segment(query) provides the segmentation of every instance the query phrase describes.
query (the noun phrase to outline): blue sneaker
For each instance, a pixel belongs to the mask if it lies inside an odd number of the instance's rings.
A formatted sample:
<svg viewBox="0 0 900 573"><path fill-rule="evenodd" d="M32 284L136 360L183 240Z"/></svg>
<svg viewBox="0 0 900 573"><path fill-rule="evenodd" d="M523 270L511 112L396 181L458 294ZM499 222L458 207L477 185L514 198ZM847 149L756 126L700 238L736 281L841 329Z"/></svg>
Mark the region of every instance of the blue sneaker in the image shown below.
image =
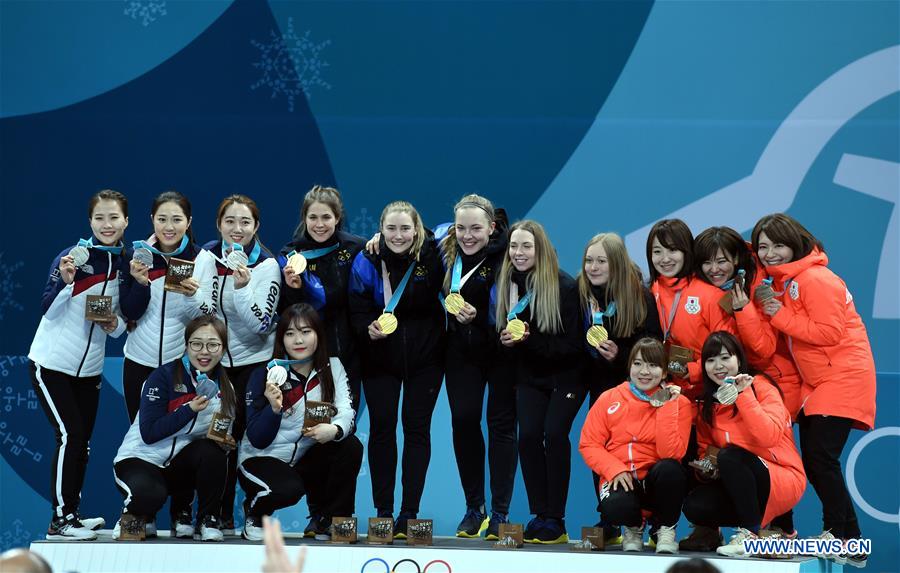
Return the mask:
<svg viewBox="0 0 900 573"><path fill-rule="evenodd" d="M523 538L525 542L533 542L537 537L537 532L544 527L544 521L539 515L528 522L524 530Z"/></svg>
<svg viewBox="0 0 900 573"><path fill-rule="evenodd" d="M464 517L457 527L456 536L463 538L478 538L488 528L489 522L488 516L483 512L483 506L480 508L469 508Z"/></svg>
<svg viewBox="0 0 900 573"><path fill-rule="evenodd" d="M490 541L495 541L500 539L499 534L499 526L502 524L508 524L509 522L508 515L494 511L492 511L488 526L486 532L485 540Z"/></svg>
<svg viewBox="0 0 900 573"><path fill-rule="evenodd" d="M543 544L561 544L568 543L569 539L565 526L565 522L563 519L551 518L542 519L543 526L537 529L535 536L527 541L534 543Z"/></svg>

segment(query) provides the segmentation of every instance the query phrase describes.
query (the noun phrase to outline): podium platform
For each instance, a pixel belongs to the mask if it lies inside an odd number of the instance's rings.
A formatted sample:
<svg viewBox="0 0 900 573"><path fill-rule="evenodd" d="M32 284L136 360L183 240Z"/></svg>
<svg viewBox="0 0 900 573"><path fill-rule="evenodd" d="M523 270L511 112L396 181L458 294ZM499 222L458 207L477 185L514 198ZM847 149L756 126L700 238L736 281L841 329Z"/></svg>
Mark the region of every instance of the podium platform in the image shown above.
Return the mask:
<svg viewBox="0 0 900 573"><path fill-rule="evenodd" d="M491 542L435 536L432 547L408 546L405 541L395 541L393 545L369 545L362 535L359 543L351 545L304 539L298 534L287 534L288 555L295 560L300 543L307 546L306 573L381 573L395 570L399 573L445 573L481 573L595 573L599 572L662 573L676 561L695 556L710 560L723 573L820 573L841 572L844 568L829 561L808 557L785 560L770 560L754 558L723 558L707 553L685 553L675 556L656 555L648 546L643 553L623 553L618 545L601 552L573 552L570 545L539 546L528 544L517 550L494 549ZM33 542L30 548L45 557L56 572L100 573L111 572L189 572L193 573L260 572L265 550L261 542L252 542L229 536L221 544L169 538L167 533L161 533L159 538L138 542L112 541L110 530L101 530L99 540L88 542Z"/></svg>

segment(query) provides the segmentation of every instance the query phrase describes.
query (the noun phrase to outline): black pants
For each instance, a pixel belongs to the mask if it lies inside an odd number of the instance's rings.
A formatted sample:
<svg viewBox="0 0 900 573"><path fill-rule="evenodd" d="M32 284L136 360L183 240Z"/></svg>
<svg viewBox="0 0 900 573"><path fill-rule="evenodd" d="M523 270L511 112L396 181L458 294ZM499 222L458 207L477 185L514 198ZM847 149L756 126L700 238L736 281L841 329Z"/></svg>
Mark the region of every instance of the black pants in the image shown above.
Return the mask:
<svg viewBox="0 0 900 573"><path fill-rule="evenodd" d="M114 464L114 470L117 487L124 498L124 511L137 516L152 519L171 494L173 499L172 510L177 514L175 499L192 499L195 490L198 500L197 523L209 515L218 517L221 512L221 498L226 476L226 453L211 440L203 438L193 441L182 449L171 461L167 467L162 468L138 458L129 458Z"/></svg>
<svg viewBox="0 0 900 573"><path fill-rule="evenodd" d="M55 517L60 517L77 512L89 457L89 443L95 423L99 401L101 381L101 375L80 378L56 371L46 369L31 361L30 366L32 385L54 430L56 438L56 448L51 466L51 498Z"/></svg>
<svg viewBox="0 0 900 573"><path fill-rule="evenodd" d="M246 428L246 407L245 396L249 377L256 368L263 366L266 362L261 362L241 366L237 366L225 369L234 389L236 401L236 408L235 417L232 427L232 436L239 444ZM238 472L237 467L237 451L229 452L228 461L228 474L222 500L222 517L226 520L233 519Z"/></svg>
<svg viewBox="0 0 900 573"><path fill-rule="evenodd" d="M141 391L144 383L155 368L142 365L125 357L123 365L123 394L125 399L125 403L129 419L129 423L133 423L139 409L141 397Z"/></svg>
<svg viewBox="0 0 900 573"><path fill-rule="evenodd" d="M484 362L471 359L451 344L447 350L446 373L446 385L452 419L453 445L467 508L479 508L485 504L485 445L481 424L485 385L488 389L487 412L488 448L492 510L508 515L513 489L517 462L516 409L514 379L499 360Z"/></svg>
<svg viewBox="0 0 900 573"><path fill-rule="evenodd" d="M417 514L431 455L431 419L438 396L443 375L441 365L424 366L410 375L404 380L397 376L383 373L365 377L363 383L370 418L370 433L368 447L368 458L372 482L374 504L378 510L393 512L397 461L396 427L402 386L403 392L401 416L404 439L401 482L403 489L401 511Z"/></svg>
<svg viewBox="0 0 900 573"><path fill-rule="evenodd" d="M840 539L860 538L861 534L855 511L845 483L840 461L840 456L848 439L853 420L841 417L816 415L808 416L801 412L798 419L800 446L804 468L809 481L815 490L822 504L823 512L823 530L830 530L833 535Z"/></svg>
<svg viewBox="0 0 900 573"><path fill-rule="evenodd" d="M518 383L516 390L519 436L518 447L523 477L531 513L542 517L564 519L569 485L571 447L569 436L573 421L584 400L587 389L581 384L572 384L551 389Z"/></svg>
<svg viewBox="0 0 900 573"><path fill-rule="evenodd" d="M295 505L306 494L308 504L315 504L318 515L329 518L336 516L352 516L355 512L355 499L357 478L362 464L363 446L356 436L350 436L341 441L314 445L294 466L273 457L256 457L245 460L240 469L241 484L246 494L244 505L245 516L259 517L272 514L279 509Z"/></svg>
<svg viewBox="0 0 900 573"><path fill-rule="evenodd" d="M770 491L770 475L766 466L755 454L735 446L729 446L720 450L718 456L719 480L700 484L689 493L684 504L684 514L691 523L707 527L738 526L758 534Z"/></svg>
<svg viewBox="0 0 900 573"><path fill-rule="evenodd" d="M619 526L640 527L643 522L642 509L647 509L652 513L651 522L654 527L664 526L673 527L679 519L685 492L686 473L679 460L669 459L662 459L652 466L643 480L633 480L634 489L626 491L621 487L613 491L610 482L605 483L601 493L601 511L607 523Z"/></svg>

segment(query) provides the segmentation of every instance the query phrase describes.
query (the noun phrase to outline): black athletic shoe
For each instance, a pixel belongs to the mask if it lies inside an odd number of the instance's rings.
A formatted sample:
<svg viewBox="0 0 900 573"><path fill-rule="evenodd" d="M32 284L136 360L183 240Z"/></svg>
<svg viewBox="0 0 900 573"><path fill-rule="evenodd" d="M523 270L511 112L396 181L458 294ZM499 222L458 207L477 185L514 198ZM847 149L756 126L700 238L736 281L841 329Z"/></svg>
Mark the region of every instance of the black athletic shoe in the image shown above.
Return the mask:
<svg viewBox="0 0 900 573"><path fill-rule="evenodd" d="M483 506L480 508L469 508L464 517L457 527L456 536L463 538L478 538L487 528L489 524L489 517L484 513Z"/></svg>
<svg viewBox="0 0 900 573"><path fill-rule="evenodd" d="M533 542L532 540L537 539L537 532L544 527L544 521L539 515L528 522L524 529L523 537L525 542Z"/></svg>
<svg viewBox="0 0 900 573"><path fill-rule="evenodd" d="M545 544L559 544L568 543L569 539L565 526L565 521L562 519L550 518L542 519L542 527L538 528L533 536L525 540L532 543Z"/></svg>
<svg viewBox="0 0 900 573"><path fill-rule="evenodd" d="M303 535L306 538L314 538L320 531L319 523L322 518L318 514L313 514L309 516L309 521L307 525L304 530Z"/></svg>
<svg viewBox="0 0 900 573"><path fill-rule="evenodd" d="M508 524L509 522L508 515L492 511L489 523L486 531L485 540L490 541L495 541L500 539L499 534L499 526L502 524Z"/></svg>
<svg viewBox="0 0 900 573"><path fill-rule="evenodd" d="M408 519L416 519L416 514L405 511L401 511L394 523L393 539L406 539Z"/></svg>

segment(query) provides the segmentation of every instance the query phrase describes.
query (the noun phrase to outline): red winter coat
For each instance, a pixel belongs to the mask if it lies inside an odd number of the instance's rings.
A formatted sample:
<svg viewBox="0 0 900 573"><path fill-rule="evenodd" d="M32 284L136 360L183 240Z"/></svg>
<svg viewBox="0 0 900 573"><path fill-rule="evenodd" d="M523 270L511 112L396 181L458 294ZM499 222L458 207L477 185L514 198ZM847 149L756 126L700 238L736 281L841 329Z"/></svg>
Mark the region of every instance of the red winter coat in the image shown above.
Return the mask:
<svg viewBox="0 0 900 573"><path fill-rule="evenodd" d="M876 383L875 365L865 327L855 307L852 296L843 281L827 268L827 255L817 249L804 258L781 265L767 267L768 274L776 280L772 287L778 291L787 289L782 298L783 306L771 319L772 326L785 335L803 382L801 390L802 408L806 415L827 415L845 417L855 421L854 427L867 430L874 428Z"/></svg>
<svg viewBox="0 0 900 573"><path fill-rule="evenodd" d="M686 453L694 410L692 404L683 395L657 408L638 398L630 391L630 382L624 382L602 393L588 413L581 434L579 450L588 466L602 478L601 483L610 481L619 474L628 470L634 478L643 479L654 464L662 459L670 458L680 460Z"/></svg>
<svg viewBox="0 0 900 573"><path fill-rule="evenodd" d="M700 456L704 456L708 446L712 445L721 448L731 445L740 447L758 456L767 467L770 477L770 493L761 524L766 525L775 517L793 508L800 501L806 486L806 477L800 456L795 444L789 415L776 388L765 378L756 376L751 387L741 392L734 405L727 406L715 404L712 425L707 424L699 415L697 419L697 437ZM737 415L731 416L737 405Z"/></svg>

